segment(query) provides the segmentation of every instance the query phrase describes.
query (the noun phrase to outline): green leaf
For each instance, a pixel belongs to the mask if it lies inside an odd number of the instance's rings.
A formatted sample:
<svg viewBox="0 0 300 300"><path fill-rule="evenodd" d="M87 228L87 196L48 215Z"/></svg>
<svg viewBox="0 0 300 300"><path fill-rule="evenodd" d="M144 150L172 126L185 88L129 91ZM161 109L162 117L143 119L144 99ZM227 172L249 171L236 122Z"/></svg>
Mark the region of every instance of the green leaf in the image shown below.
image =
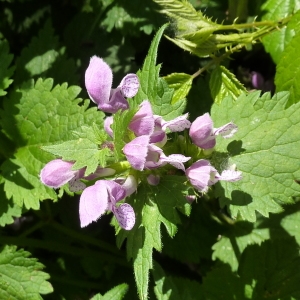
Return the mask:
<svg viewBox="0 0 300 300"><path fill-rule="evenodd" d="M8 42L4 40L0 40L0 67L1 65L0 72L0 96L2 96L6 94L5 89L7 89L12 82L13 80L9 78L11 77L13 73L15 68L13 67L9 67L13 59L13 55L9 53L9 46Z"/></svg>
<svg viewBox="0 0 300 300"><path fill-rule="evenodd" d="M261 244L264 240L273 239L271 240L285 238L289 235L294 237L300 246L300 233L298 229L300 226L300 214L299 210L300 206L300 202L296 203L298 204L286 206L284 212L275 215L271 215L268 219L261 217L254 223L242 221L235 222L232 226L228 227L227 231L223 233L220 239L213 247L214 252L213 255L213 259L218 259L230 265L233 271L237 271L241 255L246 247L251 244Z"/></svg>
<svg viewBox="0 0 300 300"><path fill-rule="evenodd" d="M241 278L239 278L236 274L232 272L229 266L225 264L220 264L207 274L203 279L202 287L203 299L217 300L224 299L234 299L243 300L250 299L254 300L254 298L246 298L245 293L244 286Z"/></svg>
<svg viewBox="0 0 300 300"><path fill-rule="evenodd" d="M222 262L230 265L232 271L237 271L241 254L248 245L253 244L261 244L261 242L270 238L270 228L261 225L263 221L262 217L260 220L254 223L250 223L245 221L241 221L237 222L226 232L221 236L219 241L213 245L214 252L212 258L221 260Z"/></svg>
<svg viewBox="0 0 300 300"><path fill-rule="evenodd" d="M277 92L284 91L290 91L290 97L287 103L287 106L290 106L295 103L299 102L300 92L299 86L300 82L300 72L298 66L300 62L298 51L300 44L300 34L296 34L289 43L284 50L281 58L277 66L277 70L275 78L276 90ZM300 28L298 24L298 32Z"/></svg>
<svg viewBox="0 0 300 300"><path fill-rule="evenodd" d="M173 89L169 88L167 83L161 78L159 78L158 82L156 99L152 102L152 106L153 112L154 114L162 116L165 120L171 120L177 117L182 114L186 106L186 101L185 99L181 99L181 101L177 101L176 103L172 104Z"/></svg>
<svg viewBox="0 0 300 300"><path fill-rule="evenodd" d="M186 0L153 0L162 6L161 12L165 14L173 20L172 25L175 29L175 37L170 37L166 36L167 38L181 48L194 54L200 57L206 57L210 55L215 55L222 49L227 49L237 45L239 49L242 46L246 46L265 36L268 33L285 25L288 20L273 22L269 22L268 26L262 26L258 23L253 25L256 31L255 33L247 31L249 24L239 24L238 27L235 23L227 26L222 24L218 24L213 22L202 14L201 11L196 11L192 5ZM245 32L224 34L219 34L220 31L236 30L240 31L244 28Z"/></svg>
<svg viewBox="0 0 300 300"><path fill-rule="evenodd" d="M177 29L179 35L190 33L199 30L213 26L218 24L213 22L204 16L200 10L196 11L194 7L186 0L180 0L182 1L174 0L153 0L161 6L160 12L167 15L169 17L175 22ZM206 38L211 34L206 35L204 34Z"/></svg>
<svg viewBox="0 0 300 300"><path fill-rule="evenodd" d="M169 87L174 89L174 93L172 99L172 104L174 104L178 101L182 99L186 98L192 86L193 79L194 79L192 75L187 74L183 73L173 73L169 75L164 77L164 79L167 83Z"/></svg>
<svg viewBox="0 0 300 300"><path fill-rule="evenodd" d="M37 259L33 258L29 258L30 253L21 249L17 251L15 246L5 246L0 254L0 272L1 276L0 285L0 299L20 299L42 300L41 294L46 294L51 293L53 289L50 283L45 281L51 277L46 273L41 271L44 267L41 263L37 262Z"/></svg>
<svg viewBox="0 0 300 300"><path fill-rule="evenodd" d="M124 295L127 293L128 289L128 285L124 283L125 284L121 284L113 288L103 295L103 296L100 294L95 295L91 300L119 300L123 299Z"/></svg>
<svg viewBox="0 0 300 300"><path fill-rule="evenodd" d="M168 24L164 24L158 31L152 42L147 55L144 62L142 70L137 73L139 77L140 83L140 87L138 92L134 99L137 104L139 104L146 99L150 101L154 114L162 116L165 120L169 120L178 116L183 113L186 103L187 102L183 99L177 102L173 105L169 105L172 103L172 98L174 90L169 88L166 82L161 78L159 78L160 65L156 66L157 52L159 43L163 33Z"/></svg>
<svg viewBox="0 0 300 300"><path fill-rule="evenodd" d="M217 104L220 104L223 99L227 96L232 96L232 98L236 100L242 93L246 91L245 87L239 81L235 76L234 74L229 71L226 67L222 66L216 66L214 70L212 72L210 78L210 88L212 96L214 100Z"/></svg>
<svg viewBox="0 0 300 300"><path fill-rule="evenodd" d="M119 1L115 1L115 5L111 6L111 8L107 11L106 16L101 23L106 29L108 32L112 32L114 28L121 31L123 35L134 35L139 36L141 31L147 34L151 34L154 29L158 26L159 22L159 18L157 17L156 6L151 0L144 0L142 3L138 0L127 1L129 2Z"/></svg>
<svg viewBox="0 0 300 300"><path fill-rule="evenodd" d="M107 137L105 134L100 141L97 141L93 128L88 127L84 126L82 129L84 134L77 133L78 136L76 140L72 140L59 144L55 145L43 146L42 149L48 152L60 157L64 160L69 161L75 161L73 168L75 170L80 169L86 167L85 176L89 175L95 172L100 162L101 157L101 166L105 168L105 156L110 154L111 151L107 148L98 149L102 147L101 143L106 141Z"/></svg>
<svg viewBox="0 0 300 300"><path fill-rule="evenodd" d="M300 171L298 167L300 140L300 133L298 129L300 121L299 107L298 103L288 109L284 109L288 99L288 93L280 92L271 98L269 92L260 97L260 92L255 92L248 95L242 95L235 101L229 97L225 98L220 105L214 104L212 108L212 118L215 122L216 128L233 121L239 128L233 139L221 139L217 140L216 152L213 164L220 169L236 166L237 170L242 171L243 179L233 183L221 181L216 185L216 195L219 199L222 207L227 206L232 218L237 218L239 214L242 219L254 222L256 218L255 210L267 218L270 213L279 213L282 209L279 204L293 203L293 197L298 196L300 191L300 185L294 180L300 177Z"/></svg>
<svg viewBox="0 0 300 300"><path fill-rule="evenodd" d="M200 284L198 282L189 280L184 278L179 278L168 276L167 277L163 270L158 263L154 262L154 267L152 271L153 276L155 283L154 291L157 299L160 300L194 300L196 294L198 299L204 299L202 293Z"/></svg>
<svg viewBox="0 0 300 300"><path fill-rule="evenodd" d="M185 199L184 194L186 190L185 179L181 176L164 176L161 180L159 186L151 186L147 183L139 185L139 192L136 199L131 198L128 202L133 206L136 216L136 223L134 227L131 231L120 231L117 238L118 247L120 246L126 237L127 239L127 254L128 258L132 258L134 262L134 266L135 278L139 295L141 299L147 299L149 279L149 270L153 268L152 257L153 248L160 252L162 248L161 239L161 230L160 225L163 223L169 235L173 237L177 230L177 226L180 222L180 218L177 209L186 215L190 215L190 206Z"/></svg>
<svg viewBox="0 0 300 300"><path fill-rule="evenodd" d="M76 73L76 66L74 60L68 59L64 53L65 49L60 47L58 39L54 34L54 29L53 29L50 21L47 21L44 26L39 32L38 36L32 39L28 47L23 49L20 56L17 60L16 64L15 83L18 85L32 78L37 79L41 77L44 78L53 77L56 83L68 82L70 84L76 84L78 81L78 76Z"/></svg>
<svg viewBox="0 0 300 300"><path fill-rule="evenodd" d="M161 38L164 31L167 26L167 23L159 29L154 38L151 44L147 55L144 61L143 65L142 70L138 71L137 74L139 78L140 83L140 87L138 92L134 99L139 104L146 99L147 99L152 103L156 97L157 83L159 76L160 65L156 66L157 52L159 43Z"/></svg>
<svg viewBox="0 0 300 300"><path fill-rule="evenodd" d="M294 29L289 27L285 27L263 38L263 44L267 52L269 53L276 64L279 62L284 50L291 40L295 34ZM261 10L265 13L262 18L264 20L279 20L291 14L300 9L300 0L269 0L262 5Z"/></svg>
<svg viewBox="0 0 300 300"><path fill-rule="evenodd" d="M299 299L300 295L300 286L299 288L300 273L299 269L300 265L300 260L298 246L293 238L289 237L284 239L278 239L274 241L269 240L264 242L260 245L251 245L246 248L242 254L240 263L237 274L232 272L228 265L221 265L208 274L203 282L204 298L213 300L222 299L250 299L254 300L267 299ZM222 289L216 289L216 286L222 286ZM224 278L226 278L226 284L224 284Z"/></svg>
<svg viewBox="0 0 300 300"><path fill-rule="evenodd" d="M36 82L35 86L30 87L24 86L23 89L11 94L3 103L5 108L0 112L1 119L0 122L6 135L16 143L16 151L2 164L1 169L3 173L4 183L4 189L8 199L12 197L13 202L21 206L25 204L26 208L39 209L39 200L50 199L58 199L55 191L43 185L39 179L39 174L42 167L55 157L40 149L43 146L60 143L64 141L74 140L73 132L77 130L79 131L83 125L88 126L97 123L99 128L103 128L103 113L94 108L87 109L90 101L85 101L82 106L77 105L83 100L76 98L81 89L75 86L67 88L67 84L55 86L52 90L53 80L49 79L44 81L40 79Z"/></svg>
<svg viewBox="0 0 300 300"><path fill-rule="evenodd" d="M298 299L300 296L300 286L299 288L300 273L299 269L300 265L300 260L298 246L293 238L286 238L273 241L266 241L261 246L257 245L248 246L243 253L238 271L239 276L243 281L248 291L248 295L253 297L249 299L264 299L268 297L270 299Z"/></svg>
<svg viewBox="0 0 300 300"><path fill-rule="evenodd" d="M11 200L12 199L8 200L7 201L5 193L3 189L3 184L1 184L0 187L0 226L4 227L5 225L10 224L14 222L14 217L20 217L22 213L22 208ZM0 176L0 183L2 178Z"/></svg>

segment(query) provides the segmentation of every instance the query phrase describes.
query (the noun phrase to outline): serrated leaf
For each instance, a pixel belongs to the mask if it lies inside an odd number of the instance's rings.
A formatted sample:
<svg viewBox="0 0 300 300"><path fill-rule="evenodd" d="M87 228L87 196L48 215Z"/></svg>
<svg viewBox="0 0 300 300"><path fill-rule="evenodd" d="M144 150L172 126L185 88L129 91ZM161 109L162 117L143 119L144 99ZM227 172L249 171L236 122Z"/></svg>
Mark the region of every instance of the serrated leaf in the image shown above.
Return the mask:
<svg viewBox="0 0 300 300"><path fill-rule="evenodd" d="M237 271L241 254L248 245L253 244L261 244L261 242L270 238L270 230L266 226L261 227L262 219L260 222L252 223L247 222L243 221L237 222L230 228L230 230L220 237L220 239L212 248L214 251L212 258L221 260L222 262L230 265L232 271Z"/></svg>
<svg viewBox="0 0 300 300"><path fill-rule="evenodd" d="M220 264L207 274L203 279L202 287L202 291L204 295L203 299L217 300L222 299L236 299L240 300L253 299L251 298L245 298L245 288L241 281L242 281L236 274L232 272L229 266L225 264Z"/></svg>
<svg viewBox="0 0 300 300"><path fill-rule="evenodd" d="M17 251L15 246L5 246L0 255L0 272L1 276L0 285L0 299L23 299L40 300L43 298L39 295L51 293L53 289L50 283L45 281L51 277L46 273L41 271L44 267L41 263L37 262L37 259L33 258L29 258L30 253L21 249Z"/></svg>
<svg viewBox="0 0 300 300"><path fill-rule="evenodd" d="M159 43L161 38L164 31L167 26L167 23L159 29L154 38L151 44L147 55L144 61L143 66L141 70L137 72L139 79L140 83L140 87L138 92L134 99L139 105L143 101L147 99L152 103L156 97L157 83L159 76L160 65L156 66L157 52Z"/></svg>
<svg viewBox="0 0 300 300"><path fill-rule="evenodd" d="M227 206L232 217L237 218L239 214L242 219L254 222L256 218L255 210L267 218L270 213L279 213L282 209L278 202L282 204L294 203L292 197L299 196L300 186L294 179L300 178L300 171L298 167L300 140L300 114L298 114L299 107L298 103L288 109L284 109L288 99L288 93L282 92L275 95L271 98L269 92L260 97L260 92L255 92L248 95L242 95L235 101L229 97L225 98L220 105L214 104L212 108L212 118L215 122L215 128L232 121L238 126L238 132L234 135L234 139L219 139L217 143L215 161L219 161L219 167L224 164L228 167L235 165L238 170L242 172L242 180L232 183L223 181L216 185L216 196L220 198L221 207Z"/></svg>
<svg viewBox="0 0 300 300"><path fill-rule="evenodd" d="M20 217L22 213L22 208L11 200L12 199L8 200L7 201L5 193L3 189L3 184L0 184L0 226L4 226L8 224L10 224L14 222L14 217ZM0 183L1 181L1 176L0 178Z"/></svg>
<svg viewBox="0 0 300 300"><path fill-rule="evenodd" d="M156 99L151 103L152 105L153 112L154 114L162 116L165 120L170 120L175 118L182 114L186 106L186 100L182 99L173 104L170 103L172 103L173 89L170 89L164 79L160 78L159 79L157 83L157 92Z"/></svg>
<svg viewBox="0 0 300 300"><path fill-rule="evenodd" d="M300 205L299 201L297 204L285 207L285 211L279 214L273 215L268 219L261 217L254 223L251 223L243 221L236 222L233 226L228 227L227 231L223 233L220 239L213 247L214 252L213 255L213 259L218 259L230 265L233 271L237 271L241 255L246 247L251 244L260 244L264 241L270 239L281 239L287 237L287 235L294 236L298 244L300 245L300 234L299 230L300 226L300 214L299 209Z"/></svg>
<svg viewBox="0 0 300 300"><path fill-rule="evenodd" d="M125 238L127 238L127 252L128 258L132 258L134 262L135 279L137 284L138 292L141 299L147 299L149 279L149 270L153 268L152 259L152 248L160 252L162 247L161 240L161 231L160 226L162 222L166 228L169 235L174 236L177 230L176 224L180 224L180 218L176 208L188 216L190 213L190 206L185 199L184 194L186 187L184 184L185 178L178 176L166 176L160 180L159 186L149 186L148 184L140 186L136 200L127 201L133 206L136 216L136 223L134 227L131 231L120 231L117 238L118 245L121 245Z"/></svg>
<svg viewBox="0 0 300 300"><path fill-rule="evenodd" d="M101 142L106 141L102 139L107 135L96 137L95 134L94 129L86 126L82 126L83 133L78 132L78 138L74 140L67 141L60 144L40 147L44 150L52 154L60 157L66 161L76 161L72 168L75 170L80 169L86 167L85 176L87 176L95 172L99 165L105 167L106 160L106 156L110 154L110 149L106 148L98 149L101 148Z"/></svg>
<svg viewBox="0 0 300 300"><path fill-rule="evenodd" d="M119 300L123 299L124 295L127 293L128 289L128 285L124 283L125 284L121 284L113 288L103 295L103 296L100 294L95 295L91 300Z"/></svg>
<svg viewBox="0 0 300 300"><path fill-rule="evenodd" d="M2 96L6 94L5 89L7 89L12 82L13 80L9 78L11 77L13 73L15 68L13 67L9 67L13 59L13 55L9 53L9 47L8 42L4 40L0 40L0 91L0 96Z"/></svg>
<svg viewBox="0 0 300 300"><path fill-rule="evenodd" d="M104 19L101 24L106 27L107 31L111 32L114 28L121 31L123 35L140 35L140 30L147 34L151 34L152 32L159 23L159 18L157 18L156 5L150 0L144 0L142 3L138 0L133 0L128 2L120 1L115 1L115 5L114 5L108 10Z"/></svg>
<svg viewBox="0 0 300 300"><path fill-rule="evenodd" d="M169 75L164 77L164 79L167 83L169 87L174 89L174 92L171 103L174 104L178 101L185 98L188 94L192 86L193 79L194 79L192 75L187 74L183 73L173 73Z"/></svg>
<svg viewBox="0 0 300 300"><path fill-rule="evenodd" d="M212 72L210 78L210 88L212 96L215 102L219 104L226 96L232 96L232 98L236 100L242 93L247 91L246 90L245 88L242 84L235 76L234 74L229 71L226 67L222 66L216 66L214 70Z"/></svg>
<svg viewBox="0 0 300 300"><path fill-rule="evenodd" d="M169 88L166 82L161 78L159 76L160 65L156 66L157 52L159 43L163 33L168 24L164 24L158 31L152 42L147 55L144 62L142 70L137 73L140 81L140 87L138 92L134 99L137 104L139 104L145 100L149 100L152 105L153 113L162 116L165 120L169 120L178 116L183 112L186 104L185 100L178 101L173 105L171 105L174 90Z"/></svg>
<svg viewBox="0 0 300 300"><path fill-rule="evenodd" d="M300 72L298 66L300 62L298 51L300 44L300 34L296 34L285 48L277 66L277 70L275 78L276 92L285 91L289 91L290 95L289 99L286 106L290 106L295 103L299 102L300 92L299 86L300 82Z"/></svg>
<svg viewBox="0 0 300 300"><path fill-rule="evenodd" d="M43 185L39 179L39 174L42 167L54 157L46 152L41 150L41 146L44 146L74 139L72 132L76 130L80 130L82 125L90 126L94 123L98 123L100 128L103 128L103 113L94 108L88 109L89 101L84 102L82 106L77 105L83 100L76 98L81 89L75 86L67 88L67 84L58 85L53 88L53 80L49 79L44 81L40 79L34 86L24 88L10 95L3 103L5 108L0 112L2 128L8 137L15 141L16 145L16 151L1 166L2 174L5 180L4 185L4 189L8 199L12 197L14 203L20 206L24 205L28 208L39 209L39 200L50 199L58 199L55 191Z"/></svg>
<svg viewBox="0 0 300 300"><path fill-rule="evenodd" d="M285 27L263 38L263 44L267 52L269 53L276 64L279 62L283 52L285 48L291 40L295 33L294 29L289 27ZM264 20L279 20L291 14L300 9L300 0L269 0L261 6L261 10L265 13L262 18Z"/></svg>
<svg viewBox="0 0 300 300"><path fill-rule="evenodd" d="M44 26L39 32L38 36L33 38L27 48L24 48L20 56L17 60L16 65L17 67L15 75L15 83L18 85L32 78L37 79L41 77L44 78L53 77L56 83L68 82L70 84L74 84L78 82L78 76L76 73L76 65L72 59L68 59L64 53L65 49L59 46L58 38L54 34L54 30L50 21L47 21Z"/></svg>
<svg viewBox="0 0 300 300"><path fill-rule="evenodd" d="M290 238L278 239L274 241L269 240L264 242L260 245L252 245L247 247L242 254L241 260L237 274L232 272L228 265L223 265L219 266L207 275L203 282L203 287L205 298L214 300L221 299L250 299L254 300L267 299L298 299L300 295L299 281L300 277L299 266L300 268L300 260L298 246L293 238L289 237ZM216 286L222 286L222 289L216 289ZM224 284L224 278L226 278L226 284Z"/></svg>
<svg viewBox="0 0 300 300"><path fill-rule="evenodd" d="M243 282L247 284L248 294L252 296L251 299L263 299L268 297L270 299L292 299L290 298L298 299L300 296L300 286L299 288L300 273L299 269L300 265L300 260L298 246L293 238L286 238L273 241L270 240L265 242L260 246L254 245L247 247L243 253L238 271L238 273Z"/></svg>
<svg viewBox="0 0 300 300"><path fill-rule="evenodd" d="M172 18L175 22L179 35L197 31L197 30L205 28L210 27L216 24L204 16L200 10L196 11L194 7L186 0L180 0L182 1L174 0L153 0L162 7L161 8L160 12L165 14Z"/></svg>

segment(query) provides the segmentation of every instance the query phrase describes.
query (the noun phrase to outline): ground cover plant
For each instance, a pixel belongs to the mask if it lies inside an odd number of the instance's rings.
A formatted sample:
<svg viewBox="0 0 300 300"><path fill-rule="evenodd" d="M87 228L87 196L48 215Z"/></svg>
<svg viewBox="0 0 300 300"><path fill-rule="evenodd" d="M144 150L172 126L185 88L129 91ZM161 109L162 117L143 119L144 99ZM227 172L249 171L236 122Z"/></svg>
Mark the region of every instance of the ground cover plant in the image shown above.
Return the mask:
<svg viewBox="0 0 300 300"><path fill-rule="evenodd" d="M299 59L300 0L212 1L160 0L131 1L105 0L63 1L1 0L0 21L0 289L0 299L171 299L300 299L300 232L300 155Z"/></svg>

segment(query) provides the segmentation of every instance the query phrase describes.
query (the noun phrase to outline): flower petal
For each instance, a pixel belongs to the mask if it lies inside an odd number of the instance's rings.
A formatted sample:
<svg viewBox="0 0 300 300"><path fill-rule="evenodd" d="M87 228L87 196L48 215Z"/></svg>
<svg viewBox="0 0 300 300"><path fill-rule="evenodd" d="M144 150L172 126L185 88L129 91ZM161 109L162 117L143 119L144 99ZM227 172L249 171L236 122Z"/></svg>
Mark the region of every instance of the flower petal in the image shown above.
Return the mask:
<svg viewBox="0 0 300 300"><path fill-rule="evenodd" d="M117 207L115 207L113 208L113 212L121 227L126 230L131 230L133 227L135 223L135 214L133 209L128 203L124 203Z"/></svg>
<svg viewBox="0 0 300 300"><path fill-rule="evenodd" d="M136 138L131 141L124 146L123 151L127 159L131 165L134 169L142 171L144 167L146 161L146 157L148 152L149 139L150 139L148 135L143 135L141 136Z"/></svg>
<svg viewBox="0 0 300 300"><path fill-rule="evenodd" d="M202 159L201 159L191 165L185 172L192 185L197 189L202 192L207 192L209 186L217 182L218 181L214 178L217 173L216 169L210 165L209 161Z"/></svg>
<svg viewBox="0 0 300 300"><path fill-rule="evenodd" d="M150 169L157 168L163 165L162 161L160 159L163 154L163 150L159 147L153 144L149 144L148 149L148 151L145 164L145 168Z"/></svg>
<svg viewBox="0 0 300 300"><path fill-rule="evenodd" d="M127 101L123 96L121 92L120 88L116 88L118 89L112 89L111 92L109 102L101 103L98 104L98 108L103 111L106 112L111 113L115 113L119 110L125 110L129 108L129 105Z"/></svg>
<svg viewBox="0 0 300 300"><path fill-rule="evenodd" d="M220 135L224 138L230 138L236 133L238 129L237 125L236 125L232 122L226 124L221 127L215 129L214 131L214 135Z"/></svg>
<svg viewBox="0 0 300 300"><path fill-rule="evenodd" d="M184 163L191 159L191 157L185 157L184 155L178 154L172 154L168 156L161 156L161 160L162 162L166 162L170 164L176 168L185 171L185 166L182 164Z"/></svg>
<svg viewBox="0 0 300 300"><path fill-rule="evenodd" d="M92 222L97 220L106 210L108 206L108 191L105 182L101 181L98 181L92 186L87 187L82 193L80 198L79 209L79 214L81 227L85 227Z"/></svg>
<svg viewBox="0 0 300 300"><path fill-rule="evenodd" d="M128 128L134 132L136 136L147 135L151 135L154 129L154 125L155 121L153 115L152 109L149 101L145 100L140 104L140 108L137 112L133 117L128 127Z"/></svg>
<svg viewBox="0 0 300 300"><path fill-rule="evenodd" d="M113 137L113 131L111 127L111 126L113 123L113 116L109 116L105 118L104 123L104 129L109 136L112 137Z"/></svg>
<svg viewBox="0 0 300 300"><path fill-rule="evenodd" d="M61 160L62 159L55 159L46 164L40 173L40 179L42 183L50 187L54 188L58 188L70 181L71 179L75 177L79 170L75 171L71 170L74 163Z"/></svg>
<svg viewBox="0 0 300 300"><path fill-rule="evenodd" d="M136 178L132 175L129 175L126 179L122 184L122 186L126 191L126 197L129 196L135 192L136 192L137 188L137 182Z"/></svg>
<svg viewBox="0 0 300 300"><path fill-rule="evenodd" d="M69 188L71 192L78 192L84 190L86 188L86 184L85 184L78 179L77 179L74 178L69 181Z"/></svg>
<svg viewBox="0 0 300 300"><path fill-rule="evenodd" d="M242 179L242 172L238 171L229 170L225 170L220 174L222 175L218 175L215 177L219 180L223 180L231 182L234 182L239 180Z"/></svg>
<svg viewBox="0 0 300 300"><path fill-rule="evenodd" d="M108 192L109 199L108 200L112 206L112 207L119 201L125 198L126 196L126 190L124 187L112 180L101 180L101 182L105 183L107 188Z"/></svg>
<svg viewBox="0 0 300 300"><path fill-rule="evenodd" d="M180 116L172 120L168 121L163 121L162 124L162 129L165 130L166 130L167 127L172 132L179 132L184 130L185 129L190 128L191 124L191 123L188 119L187 121L188 116L188 112L187 114Z"/></svg>
<svg viewBox="0 0 300 300"><path fill-rule="evenodd" d="M216 142L215 137L213 134L213 122L208 112L205 114L197 118L196 119L191 125L190 129L189 134L194 144L201 148L206 149L212 148L215 146Z"/></svg>
<svg viewBox="0 0 300 300"><path fill-rule="evenodd" d="M127 98L131 98L135 96L137 93L140 85L139 82L137 75L135 74L129 73L131 74L127 74L122 80L119 86L121 88L122 94L123 96Z"/></svg>
<svg viewBox="0 0 300 300"><path fill-rule="evenodd" d="M96 56L91 57L89 65L85 73L85 85L88 93L92 101L98 104L98 106L105 103L109 101L112 84L112 80L113 76L110 68L107 63L106 63L100 58Z"/></svg>

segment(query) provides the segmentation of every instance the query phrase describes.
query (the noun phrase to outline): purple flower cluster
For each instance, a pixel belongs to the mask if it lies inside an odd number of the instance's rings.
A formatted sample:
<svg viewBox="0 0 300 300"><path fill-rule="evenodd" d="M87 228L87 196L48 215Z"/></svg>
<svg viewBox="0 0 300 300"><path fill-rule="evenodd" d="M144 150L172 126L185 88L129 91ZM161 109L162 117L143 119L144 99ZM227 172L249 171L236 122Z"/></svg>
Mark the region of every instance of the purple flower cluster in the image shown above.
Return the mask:
<svg viewBox="0 0 300 300"><path fill-rule="evenodd" d="M167 141L167 137L166 130L168 129L172 132L178 132L190 127L190 123L187 119L188 115L181 116L170 121L165 121L161 116L153 115L152 109L149 101L145 100L140 105L139 111L135 114L128 127L136 136L133 140L126 144L123 151L132 168L141 171L145 169L153 169L161 167L168 163L181 170L185 170L183 163L187 162L190 158L180 154L172 154L168 156L165 155L162 148Z"/></svg>
<svg viewBox="0 0 300 300"><path fill-rule="evenodd" d="M51 161L41 170L40 177L43 184L53 188L58 188L68 183L71 192L83 191L80 197L79 209L80 225L84 227L97 220L107 211L112 211L118 222L123 229L128 230L132 229L135 223L135 214L133 209L129 204L122 201L128 196L136 192L139 179L139 171L147 170L147 182L151 185L159 185L161 171L150 171L169 164L182 171L194 188L203 193L207 192L210 186L221 180L236 181L241 179L241 172L233 170L225 170L220 175L207 159L199 159L186 169L184 164L192 158L179 154L165 155L163 148L167 141L167 132L181 132L188 128L191 142L201 149L212 149L216 143L216 136L220 135L225 138L230 138L237 130L237 126L231 122L219 128L214 128L212 119L208 113L198 117L192 124L188 119L188 113L166 122L161 116L153 114L150 102L145 99L140 105L128 126L128 130L133 138L123 147L123 153L132 169L122 178L113 167L99 168L92 174L85 176L85 168L73 170L74 162L65 161L57 159ZM135 74L127 74L116 89L112 89L112 72L110 68L101 58L93 56L85 74L85 84L91 100L97 104L100 110L110 113L115 113L119 110L125 110L129 108L127 98L135 96L139 88L139 81ZM110 137L114 136L111 126L113 122L113 116L108 116L104 122L104 129ZM96 180L94 184L87 187L81 180ZM108 176L118 176L110 180L97 178ZM196 198L192 194L187 199L190 203Z"/></svg>

